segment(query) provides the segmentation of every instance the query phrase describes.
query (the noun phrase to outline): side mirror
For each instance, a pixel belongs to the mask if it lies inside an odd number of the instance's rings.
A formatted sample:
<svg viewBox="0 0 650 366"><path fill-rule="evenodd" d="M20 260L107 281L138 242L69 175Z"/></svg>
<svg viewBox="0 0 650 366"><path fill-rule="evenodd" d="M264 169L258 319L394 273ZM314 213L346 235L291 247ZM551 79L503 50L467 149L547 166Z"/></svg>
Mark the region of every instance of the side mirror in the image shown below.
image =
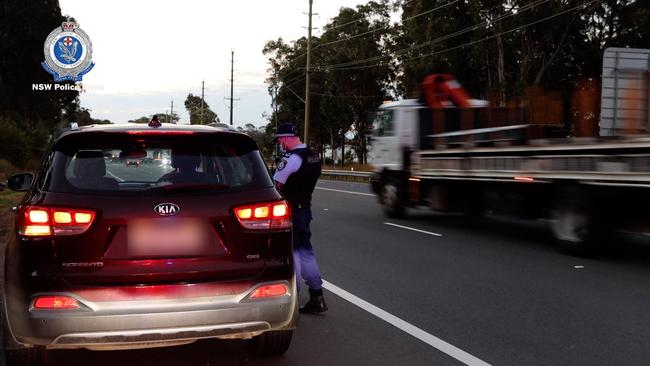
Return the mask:
<svg viewBox="0 0 650 366"><path fill-rule="evenodd" d="M30 189L34 177L32 173L23 173L21 174L17 174L10 177L7 182L7 186L12 190L17 191L27 191Z"/></svg>

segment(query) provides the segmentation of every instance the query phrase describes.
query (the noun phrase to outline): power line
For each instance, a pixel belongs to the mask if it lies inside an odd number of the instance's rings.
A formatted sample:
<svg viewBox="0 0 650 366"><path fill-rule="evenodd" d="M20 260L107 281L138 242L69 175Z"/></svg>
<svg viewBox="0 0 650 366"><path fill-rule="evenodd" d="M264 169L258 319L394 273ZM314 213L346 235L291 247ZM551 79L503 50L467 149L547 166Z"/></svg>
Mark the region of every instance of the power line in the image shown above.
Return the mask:
<svg viewBox="0 0 650 366"><path fill-rule="evenodd" d="M594 3L602 1L603 0L593 0L588 2L584 3L557 13L502 32L485 37L481 39L469 42L438 51L409 58L401 62L401 65L405 65L419 59L430 56L443 53L480 43L493 38L520 30L530 26L544 22L548 20L565 14ZM368 65L354 67L328 68L335 70L344 70L363 69L377 67L384 67L389 65L384 63ZM350 96L316 93L309 94L335 98L377 98L382 96ZM431 44L439 42L440 39L446 39L451 38L450 35L447 35L427 43ZM421 48L421 44L416 46L401 50L401 51ZM532 4L536 6L549 0L542 0ZM296 93L287 86L288 89L302 100ZM463 31L474 28L478 25L464 29ZM298 81L301 78L294 78L292 82ZM284 82L285 87L290 83ZM456 32L451 34L452 36L460 32ZM521 8L518 13L525 9ZM534 7L530 6L524 10ZM505 18L500 16L499 20ZM399 52L401 54L406 52ZM496 19L491 21L496 21ZM513 14L508 15L512 16Z"/></svg>
<svg viewBox="0 0 650 366"><path fill-rule="evenodd" d="M319 68L332 69L347 69L346 67L369 62L378 61L385 58L398 56L407 52L435 44L462 34L467 33L487 25L490 23L494 23L502 20L506 18L514 16L538 6L551 0L538 0L538 1L527 5L519 9L517 13L508 13L491 20L486 20L482 22L455 32L442 36L430 41L398 50L389 55L384 55L353 61L331 65L322 66Z"/></svg>
<svg viewBox="0 0 650 366"><path fill-rule="evenodd" d="M349 22L328 28L327 30L332 30L347 26L348 25L356 23L366 19L367 18L363 17ZM416 0L408 0L403 3L402 6L412 2Z"/></svg>
<svg viewBox="0 0 650 366"><path fill-rule="evenodd" d="M295 83L299 81L302 81L305 77L305 75L303 74L301 74L287 81L282 82L283 86L286 85L290 85Z"/></svg>
<svg viewBox="0 0 650 366"><path fill-rule="evenodd" d="M338 98L384 98L387 96L385 95L344 95L328 94L312 92L309 94L323 97Z"/></svg>
<svg viewBox="0 0 650 366"><path fill-rule="evenodd" d="M377 28L372 30L344 38L324 43L319 44L316 48L338 43L347 41L356 38L364 36L368 34L374 33L378 31L387 29L391 26ZM452 5L461 0L452 0L450 2L424 12L415 15L405 19L402 22L402 27L404 22L412 20L424 15L426 15L438 10L446 7Z"/></svg>
<svg viewBox="0 0 650 366"><path fill-rule="evenodd" d="M331 65L324 66L326 68L335 68L344 70L353 68L341 68L344 66L351 66L368 62L377 61L388 57L400 55L407 52L441 42L443 41L485 26L491 23L497 22L509 17L514 16L547 2L551 0L540 0L526 5L518 9L517 13L510 12L491 20L486 20L482 22L452 33L418 45L395 51L395 53L388 55L377 56L361 60ZM455 0L440 6L414 15L407 18L402 21L402 27L404 22L432 12L439 9L453 4L459 0ZM316 49L322 46L348 40L344 39L317 45L313 48ZM301 57L306 55L306 52L289 60L288 63L292 63ZM289 75L301 70L301 66L289 72ZM311 71L322 71L323 66L320 66ZM415 0L408 0L404 5L411 2ZM365 19L365 17L357 20L358 21ZM361 36L367 33L356 35Z"/></svg>
<svg viewBox="0 0 650 366"><path fill-rule="evenodd" d="M328 42L316 45L313 49L317 49L321 47L346 41L363 36L382 30L388 29L390 26L390 25L382 27L355 35L341 39ZM403 26L405 22L409 21L424 15L426 15L451 5L461 0L451 0L450 2L414 15L405 19L401 21L401 26ZM308 54L305 52L295 57L288 61L289 64ZM345 24L352 24L366 19L368 19L364 17L353 21ZM331 28L327 29L329 30L338 28L344 25L341 25L336 27ZM405 3L406 4L415 0L410 0Z"/></svg>
<svg viewBox="0 0 650 366"><path fill-rule="evenodd" d="M532 25L534 25L575 10L581 7L589 5L593 3L603 1L601 0L593 0L574 7L544 18L496 34L485 37L481 39L469 42L442 50L406 59L402 61L401 65L407 64L411 61L422 58L448 52L454 50L476 44L502 35L514 32ZM385 67L390 65L381 63L379 64L369 65L354 67L349 67L335 68L332 70L346 70L361 69L377 67Z"/></svg>

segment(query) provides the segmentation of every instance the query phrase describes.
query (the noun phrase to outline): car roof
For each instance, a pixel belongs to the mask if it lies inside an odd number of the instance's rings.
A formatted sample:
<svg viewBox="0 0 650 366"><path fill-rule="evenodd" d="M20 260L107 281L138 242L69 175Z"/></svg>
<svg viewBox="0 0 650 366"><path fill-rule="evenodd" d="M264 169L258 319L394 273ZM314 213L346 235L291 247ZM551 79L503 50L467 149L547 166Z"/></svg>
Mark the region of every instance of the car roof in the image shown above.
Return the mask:
<svg viewBox="0 0 650 366"><path fill-rule="evenodd" d="M120 133L127 133L131 131L156 131L164 133L168 132L172 133L176 131L189 131L197 133L221 133L247 136L246 135L231 128L226 128L219 126L200 125L180 124L172 124L164 123L159 127L151 127L147 124L133 123L123 123L119 124L103 124L82 126L72 129L65 130L57 139L58 140L68 136L87 133L89 132Z"/></svg>

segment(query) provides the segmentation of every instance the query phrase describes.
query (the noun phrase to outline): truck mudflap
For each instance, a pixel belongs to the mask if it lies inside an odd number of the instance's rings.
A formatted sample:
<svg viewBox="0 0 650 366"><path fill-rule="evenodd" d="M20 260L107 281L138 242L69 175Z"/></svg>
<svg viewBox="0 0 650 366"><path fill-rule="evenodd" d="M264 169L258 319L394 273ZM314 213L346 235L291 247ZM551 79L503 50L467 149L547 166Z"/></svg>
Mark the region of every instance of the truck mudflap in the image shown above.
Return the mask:
<svg viewBox="0 0 650 366"><path fill-rule="evenodd" d="M370 179L370 183L371 187L373 193L377 194L379 196L381 193L382 185L381 178L381 174L375 171Z"/></svg>

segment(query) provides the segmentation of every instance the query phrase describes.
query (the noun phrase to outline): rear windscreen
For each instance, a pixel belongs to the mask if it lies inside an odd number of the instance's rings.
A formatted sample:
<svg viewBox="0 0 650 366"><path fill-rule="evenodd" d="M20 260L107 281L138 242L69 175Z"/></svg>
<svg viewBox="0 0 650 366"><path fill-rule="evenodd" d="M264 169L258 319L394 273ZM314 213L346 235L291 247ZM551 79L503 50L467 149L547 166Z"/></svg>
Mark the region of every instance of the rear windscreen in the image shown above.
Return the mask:
<svg viewBox="0 0 650 366"><path fill-rule="evenodd" d="M236 135L200 134L184 136L179 135L169 136L133 136L125 134L85 134L62 139L53 149L48 173L44 183L44 190L53 192L108 191L134 192L153 191L198 190L240 191L272 187L272 182L255 143L247 137Z"/></svg>

